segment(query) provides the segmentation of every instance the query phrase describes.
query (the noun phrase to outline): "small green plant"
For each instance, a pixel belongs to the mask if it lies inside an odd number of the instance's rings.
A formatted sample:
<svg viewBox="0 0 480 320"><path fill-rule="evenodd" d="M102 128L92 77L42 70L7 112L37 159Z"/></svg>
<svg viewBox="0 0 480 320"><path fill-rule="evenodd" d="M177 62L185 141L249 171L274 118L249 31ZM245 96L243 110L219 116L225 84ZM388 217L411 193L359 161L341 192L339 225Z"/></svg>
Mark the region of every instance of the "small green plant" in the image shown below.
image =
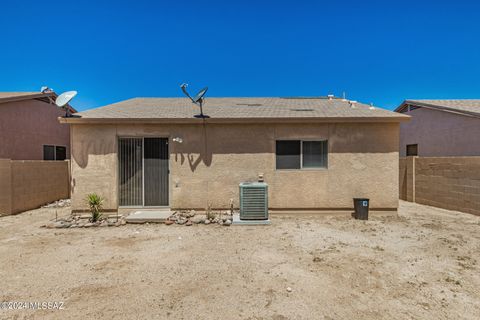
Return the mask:
<svg viewBox="0 0 480 320"><path fill-rule="evenodd" d="M213 212L211 208L211 204L208 204L208 205L206 209L206 216L208 220L212 220L215 219L215 212Z"/></svg>
<svg viewBox="0 0 480 320"><path fill-rule="evenodd" d="M104 199L100 196L95 193L92 193L87 195L87 202L92 216L91 217L91 222L96 222L102 217L101 210L103 209L103 205Z"/></svg>

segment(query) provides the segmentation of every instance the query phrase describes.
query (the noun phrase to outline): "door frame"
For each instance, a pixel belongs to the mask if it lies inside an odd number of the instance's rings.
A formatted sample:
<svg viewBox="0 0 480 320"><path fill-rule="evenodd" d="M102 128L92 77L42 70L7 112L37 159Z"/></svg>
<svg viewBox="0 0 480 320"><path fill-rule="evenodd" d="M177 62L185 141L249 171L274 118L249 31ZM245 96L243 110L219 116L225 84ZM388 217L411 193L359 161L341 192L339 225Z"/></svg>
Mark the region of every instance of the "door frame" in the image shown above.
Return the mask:
<svg viewBox="0 0 480 320"><path fill-rule="evenodd" d="M117 166L116 170L117 180L117 198L118 208L127 209L131 208L134 209L143 209L141 208L150 209L159 209L170 208L171 196L171 190L170 167L170 136L152 135L143 136L121 135L117 135L116 140L117 148ZM168 204L164 206L145 206L145 171L144 160L145 162L144 153L145 151L144 146L145 138L162 138L167 139L167 152L168 158L167 167L168 189ZM142 206L130 206L132 205L123 206L119 204L120 196L120 187L119 170L120 166L119 159L119 138L129 138L142 139Z"/></svg>

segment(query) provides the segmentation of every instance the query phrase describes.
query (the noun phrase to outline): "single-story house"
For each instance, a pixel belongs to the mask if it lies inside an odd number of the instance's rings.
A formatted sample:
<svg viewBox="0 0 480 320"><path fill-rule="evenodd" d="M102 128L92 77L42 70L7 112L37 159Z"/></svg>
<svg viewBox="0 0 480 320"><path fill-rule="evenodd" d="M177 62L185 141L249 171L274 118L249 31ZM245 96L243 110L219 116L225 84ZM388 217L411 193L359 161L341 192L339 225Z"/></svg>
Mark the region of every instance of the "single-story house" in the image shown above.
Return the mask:
<svg viewBox="0 0 480 320"><path fill-rule="evenodd" d="M466 99L462 100L406 100L394 111L411 116L411 121L401 124L400 129L400 157L411 156L436 157L457 156L480 156L480 100L473 100Z"/></svg>
<svg viewBox="0 0 480 320"><path fill-rule="evenodd" d="M94 191L105 198L105 209L114 211L120 208L163 207L203 210L208 206L214 209L227 209L232 199L235 207L239 206L239 186L240 182L257 181L260 174L268 184L269 208L271 212L327 212L352 210L354 197L369 197L371 211L396 212L398 205L399 122L409 120L408 116L348 100L329 97L325 98L208 98L203 107L205 118L195 117L199 110L187 98L136 98L75 114L59 120L70 125L72 145L71 173L72 177L72 211L82 211L86 209L85 195Z"/></svg>
<svg viewBox="0 0 480 320"><path fill-rule="evenodd" d="M23 160L64 160L70 158L70 131L68 126L62 125L58 122L58 117L65 116L65 111L57 107L54 103L57 96L55 92L49 91L47 92L0 92L0 159ZM68 105L70 112L75 112L77 111Z"/></svg>

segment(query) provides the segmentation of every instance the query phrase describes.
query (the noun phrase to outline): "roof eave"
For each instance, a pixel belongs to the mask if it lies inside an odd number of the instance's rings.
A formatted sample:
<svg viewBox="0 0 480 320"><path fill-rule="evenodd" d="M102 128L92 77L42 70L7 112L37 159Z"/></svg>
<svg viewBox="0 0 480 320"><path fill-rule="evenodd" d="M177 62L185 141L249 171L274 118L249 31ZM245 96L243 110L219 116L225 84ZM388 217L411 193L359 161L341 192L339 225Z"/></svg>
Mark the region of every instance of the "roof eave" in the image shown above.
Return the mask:
<svg viewBox="0 0 480 320"><path fill-rule="evenodd" d="M460 110L453 108L437 105L425 103L419 101L411 100L405 100L401 105L394 110L396 112L400 112L405 106L412 105L425 108L434 110L447 112L461 115L474 117L478 118L480 117L480 113L466 111L464 110Z"/></svg>
<svg viewBox="0 0 480 320"><path fill-rule="evenodd" d="M38 94L25 95L15 96L10 97L0 98L0 103L3 103L17 101L27 100L45 97L55 96L55 93L53 92L43 93L39 92Z"/></svg>
<svg viewBox="0 0 480 320"><path fill-rule="evenodd" d="M397 117L337 117L309 118L206 118L202 119L196 118L91 118L69 117L58 117L60 123L73 124L137 124L141 123L146 124L184 124L217 123L325 123L354 122L369 123L373 122L394 123L402 122L410 120L410 116L404 115Z"/></svg>

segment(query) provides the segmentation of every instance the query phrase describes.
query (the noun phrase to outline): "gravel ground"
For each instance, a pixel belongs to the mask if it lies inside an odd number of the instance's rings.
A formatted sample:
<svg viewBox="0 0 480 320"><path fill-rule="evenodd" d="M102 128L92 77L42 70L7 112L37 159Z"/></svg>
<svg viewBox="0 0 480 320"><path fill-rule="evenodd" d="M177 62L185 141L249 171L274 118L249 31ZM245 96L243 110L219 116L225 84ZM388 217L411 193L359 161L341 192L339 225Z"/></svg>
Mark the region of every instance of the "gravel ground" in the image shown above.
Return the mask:
<svg viewBox="0 0 480 320"><path fill-rule="evenodd" d="M0 274L2 278L0 301L62 301L64 310L0 310L0 319L277 319L480 319L480 217L405 202L401 203L398 217L357 221L343 217L307 216L274 216L272 226L234 226L230 227L198 225L191 226L141 225L88 229L47 229L38 227L55 216L55 208L44 208L13 216L0 218ZM68 214L68 208L57 209L60 217Z"/></svg>

